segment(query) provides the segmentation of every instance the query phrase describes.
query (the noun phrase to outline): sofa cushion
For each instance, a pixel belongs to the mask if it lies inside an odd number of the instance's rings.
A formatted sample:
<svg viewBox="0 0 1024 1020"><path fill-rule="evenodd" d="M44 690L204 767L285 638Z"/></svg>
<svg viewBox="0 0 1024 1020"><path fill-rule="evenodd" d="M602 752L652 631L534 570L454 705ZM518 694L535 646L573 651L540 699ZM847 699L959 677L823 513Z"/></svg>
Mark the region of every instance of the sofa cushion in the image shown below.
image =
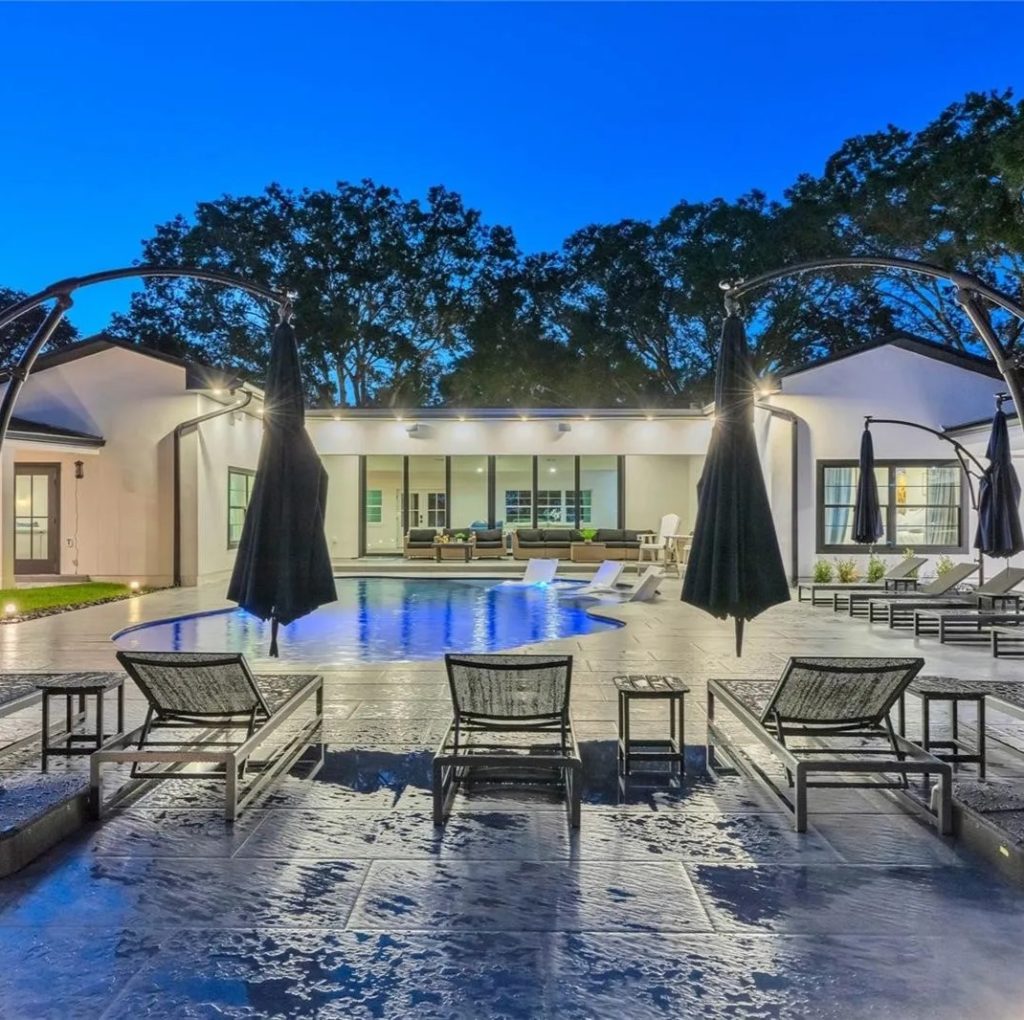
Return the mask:
<svg viewBox="0 0 1024 1020"><path fill-rule="evenodd" d="M482 540L478 540L475 544L478 549L504 548L504 542L500 541Z"/></svg>
<svg viewBox="0 0 1024 1020"><path fill-rule="evenodd" d="M547 547L547 543L542 541L530 542L519 541L518 545L520 549L543 549Z"/></svg>
<svg viewBox="0 0 1024 1020"><path fill-rule="evenodd" d="M623 541L609 541L605 543L606 548L611 549L618 549L633 548L639 545L636 543L631 543Z"/></svg>
<svg viewBox="0 0 1024 1020"><path fill-rule="evenodd" d="M543 540L539 529L527 529L519 528L517 533L520 544L524 542L539 542Z"/></svg>
<svg viewBox="0 0 1024 1020"><path fill-rule="evenodd" d="M583 542L584 538L581 532L577 529L570 530L570 542Z"/></svg>
<svg viewBox="0 0 1024 1020"><path fill-rule="evenodd" d="M568 545L571 540L571 531L568 529L544 529L542 532L542 537L546 544L563 545Z"/></svg>
<svg viewBox="0 0 1024 1020"><path fill-rule="evenodd" d="M624 529L622 533L624 542L634 544L639 544L639 538L640 532L635 530Z"/></svg>
<svg viewBox="0 0 1024 1020"><path fill-rule="evenodd" d="M409 544L417 544L422 543L431 544L434 540L436 533L433 529L410 529L408 536Z"/></svg>
<svg viewBox="0 0 1024 1020"><path fill-rule="evenodd" d="M503 539L502 529L496 528L494 529L477 529L476 534L478 544L486 542L493 542L500 543Z"/></svg>
<svg viewBox="0 0 1024 1020"><path fill-rule="evenodd" d="M594 541L601 542L619 542L623 541L623 532L619 529L599 529Z"/></svg>

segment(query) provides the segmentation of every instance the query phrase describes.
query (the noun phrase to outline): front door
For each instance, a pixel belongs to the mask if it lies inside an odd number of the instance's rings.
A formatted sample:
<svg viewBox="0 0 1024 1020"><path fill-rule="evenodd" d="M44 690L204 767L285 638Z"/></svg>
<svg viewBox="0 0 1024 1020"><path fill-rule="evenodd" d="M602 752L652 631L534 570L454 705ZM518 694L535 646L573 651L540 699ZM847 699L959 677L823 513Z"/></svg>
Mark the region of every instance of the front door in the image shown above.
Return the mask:
<svg viewBox="0 0 1024 1020"><path fill-rule="evenodd" d="M409 528L444 528L447 523L446 498L445 491L410 491L409 496Z"/></svg>
<svg viewBox="0 0 1024 1020"><path fill-rule="evenodd" d="M59 503L60 465L52 464L41 465L15 464L15 574L60 574L60 524Z"/></svg>

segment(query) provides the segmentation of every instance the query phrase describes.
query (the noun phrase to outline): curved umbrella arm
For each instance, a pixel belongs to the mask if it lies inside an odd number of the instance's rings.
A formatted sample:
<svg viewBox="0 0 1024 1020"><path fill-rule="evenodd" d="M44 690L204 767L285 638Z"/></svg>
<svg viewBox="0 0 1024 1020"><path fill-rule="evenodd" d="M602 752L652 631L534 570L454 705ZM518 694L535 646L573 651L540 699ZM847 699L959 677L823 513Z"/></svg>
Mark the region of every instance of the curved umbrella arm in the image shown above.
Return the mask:
<svg viewBox="0 0 1024 1020"><path fill-rule="evenodd" d="M978 505L974 483L981 480L985 472L985 467L979 459L956 440L943 432L921 424L905 420L878 418L868 415L865 419L865 428L877 424L884 424L895 425L916 429L929 433L939 439L952 445L956 456L966 476L972 509L978 511Z"/></svg>
<svg viewBox="0 0 1024 1020"><path fill-rule="evenodd" d="M267 300L290 313L292 296L218 271L192 267L141 265L104 271L58 281L41 291L23 299L0 312L0 331L23 315L51 301L55 302L14 368L10 372L10 380L0 404L0 450L3 445L21 387L31 372L37 358L54 333L65 313L73 304L72 294L76 291L95 284L136 277L149 278L188 278L242 290L255 297Z"/></svg>
<svg viewBox="0 0 1024 1020"><path fill-rule="evenodd" d="M879 256L825 258L799 263L760 274L751 278L721 283L726 311L730 314L736 313L739 299L746 294L781 279L811 273L837 269L870 269L903 271L945 281L956 288L956 299L963 309L1006 382L1018 413L1018 419L1024 428L1024 381L1021 377L1021 366L1009 351L1004 348L992 327L988 311L983 302L989 302L1024 322L1024 307L1008 295L992 287L973 274L948 269L923 261Z"/></svg>

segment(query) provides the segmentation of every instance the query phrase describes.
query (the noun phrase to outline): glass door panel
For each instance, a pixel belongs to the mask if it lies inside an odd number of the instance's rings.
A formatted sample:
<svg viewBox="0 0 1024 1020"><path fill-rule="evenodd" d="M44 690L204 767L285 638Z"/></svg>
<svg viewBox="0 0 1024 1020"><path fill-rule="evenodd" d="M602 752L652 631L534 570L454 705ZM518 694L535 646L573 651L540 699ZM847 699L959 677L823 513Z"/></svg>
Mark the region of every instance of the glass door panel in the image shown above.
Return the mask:
<svg viewBox="0 0 1024 1020"><path fill-rule="evenodd" d="M15 572L22 574L48 573L56 575L60 571L59 465L15 465Z"/></svg>

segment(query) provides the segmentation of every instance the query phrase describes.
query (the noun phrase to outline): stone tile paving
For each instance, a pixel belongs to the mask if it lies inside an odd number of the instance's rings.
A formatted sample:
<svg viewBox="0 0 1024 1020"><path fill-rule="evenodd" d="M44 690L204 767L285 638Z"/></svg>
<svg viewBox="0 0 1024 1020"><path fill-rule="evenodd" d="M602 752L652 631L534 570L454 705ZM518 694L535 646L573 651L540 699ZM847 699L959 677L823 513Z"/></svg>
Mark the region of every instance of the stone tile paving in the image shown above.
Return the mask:
<svg viewBox="0 0 1024 1020"><path fill-rule="evenodd" d="M812 831L798 836L777 801L739 775L708 776L702 765L704 683L708 676L776 675L788 654L925 654L930 671L973 677L1024 678L1024 663L990 660L982 649L944 648L793 603L748 626L748 654L735 661L729 628L679 605L674 581L659 604L616 608L627 628L551 644L576 655L574 704L586 773L582 831L570 835L561 802L550 796L492 790L461 796L447 828L435 831L430 819L429 754L447 715L444 681L437 663L383 664L326 671L325 765L312 779L301 766L232 826L220 818L217 784L173 780L0 884L0 1016L16 1018L258 1017L631 1018L733 1017L886 1018L1020 1017L1024 998L1024 897L882 794L857 791L811 791ZM679 789L635 781L622 790L615 771L613 674L655 669L685 674L694 688L688 704L689 776ZM108 635L127 622L220 605L220 588L172 592L0 629L0 667L8 669L103 669L113 662ZM659 711L638 712L638 725L663 726ZM0 766L25 774L31 754ZM995 764L1013 776L1012 757Z"/></svg>

